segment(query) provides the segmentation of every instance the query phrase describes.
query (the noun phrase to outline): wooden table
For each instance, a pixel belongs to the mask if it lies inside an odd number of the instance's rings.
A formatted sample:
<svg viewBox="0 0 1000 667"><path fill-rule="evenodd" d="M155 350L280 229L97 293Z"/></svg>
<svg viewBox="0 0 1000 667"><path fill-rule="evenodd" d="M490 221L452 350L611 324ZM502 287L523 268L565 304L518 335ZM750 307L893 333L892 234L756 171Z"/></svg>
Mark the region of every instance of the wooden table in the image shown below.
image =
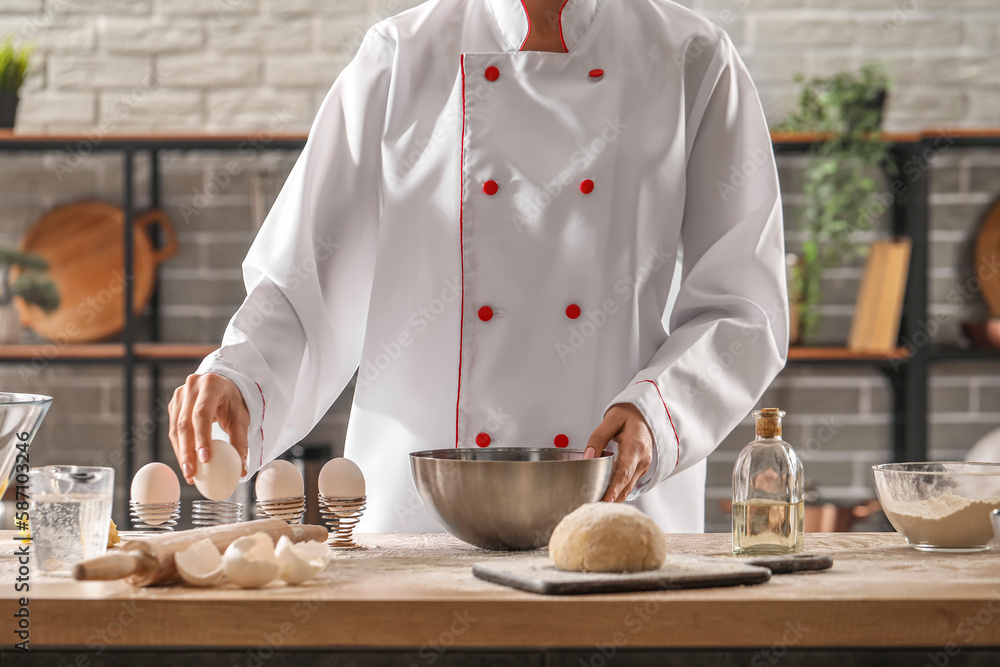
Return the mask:
<svg viewBox="0 0 1000 667"><path fill-rule="evenodd" d="M896 533L807 534L806 551L833 553L834 569L819 573L778 576L760 586L600 596L548 597L517 591L474 579L470 566L480 560L525 558L525 554L484 552L443 535L363 535L364 551L339 552L319 579L298 588L275 583L261 590L198 589L181 586L133 589L121 582L79 582L32 574L30 595L31 641L32 650L81 647L206 649L233 648L244 653L268 645L332 650L371 647L414 650L426 659L448 649L574 649L591 656L637 649L745 649L763 656L820 647L911 647L921 656L951 647L967 656L1000 645L1000 554L929 554L910 549ZM17 609L13 533L0 533L0 627L4 632ZM728 534L669 535L669 547L672 552L726 556L730 545Z"/></svg>

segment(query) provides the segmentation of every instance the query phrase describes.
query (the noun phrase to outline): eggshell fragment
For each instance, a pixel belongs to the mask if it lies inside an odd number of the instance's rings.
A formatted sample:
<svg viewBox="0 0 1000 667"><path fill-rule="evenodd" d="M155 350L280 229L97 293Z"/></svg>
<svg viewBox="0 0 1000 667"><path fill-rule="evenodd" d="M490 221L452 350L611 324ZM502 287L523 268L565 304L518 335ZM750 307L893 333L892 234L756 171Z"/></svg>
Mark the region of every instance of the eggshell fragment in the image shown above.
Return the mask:
<svg viewBox="0 0 1000 667"><path fill-rule="evenodd" d="M197 460L194 478L194 483L200 493L209 500L220 501L230 496L236 489L242 473L242 462L239 454L233 445L222 440L213 440L210 444L210 461L204 462Z"/></svg>
<svg viewBox="0 0 1000 667"><path fill-rule="evenodd" d="M229 580L242 588L258 588L272 582L279 575L279 565L274 553L274 544L270 536L265 533L256 533L236 539L230 544L222 558L224 573Z"/></svg>
<svg viewBox="0 0 1000 667"><path fill-rule="evenodd" d="M322 542L312 541L294 543L286 536L282 536L279 540L274 554L279 564L281 579L290 584L300 584L311 579L324 570L330 559L330 548Z"/></svg>
<svg viewBox="0 0 1000 667"><path fill-rule="evenodd" d="M202 587L212 586L221 582L224 576L222 555L212 541L208 539L202 539L174 556L175 565L180 576L189 584Z"/></svg>

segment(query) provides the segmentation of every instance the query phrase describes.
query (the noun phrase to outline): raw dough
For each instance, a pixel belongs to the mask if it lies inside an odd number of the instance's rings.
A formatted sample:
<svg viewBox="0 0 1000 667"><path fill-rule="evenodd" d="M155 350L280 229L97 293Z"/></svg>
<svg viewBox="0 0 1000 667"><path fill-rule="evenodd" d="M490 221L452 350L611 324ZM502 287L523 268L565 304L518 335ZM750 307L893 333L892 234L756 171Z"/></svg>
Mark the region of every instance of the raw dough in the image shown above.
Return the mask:
<svg viewBox="0 0 1000 667"><path fill-rule="evenodd" d="M585 504L562 519L553 532L549 544L549 551L557 568L564 570L594 572L633 572L659 569L663 565L666 555L666 537L655 522L633 506L602 502Z"/></svg>

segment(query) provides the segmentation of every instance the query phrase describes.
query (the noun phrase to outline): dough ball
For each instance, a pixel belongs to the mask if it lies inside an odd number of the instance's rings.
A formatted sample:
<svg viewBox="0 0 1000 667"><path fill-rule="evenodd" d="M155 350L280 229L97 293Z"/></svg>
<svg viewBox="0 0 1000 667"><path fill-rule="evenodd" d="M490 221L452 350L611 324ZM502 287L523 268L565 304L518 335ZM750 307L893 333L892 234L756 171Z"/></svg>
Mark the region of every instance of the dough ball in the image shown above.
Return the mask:
<svg viewBox="0 0 1000 667"><path fill-rule="evenodd" d="M600 502L586 504L564 517L554 530L549 543L549 553L560 570L595 572L633 572L659 569L666 559L666 537L655 522L636 508L625 504Z"/></svg>

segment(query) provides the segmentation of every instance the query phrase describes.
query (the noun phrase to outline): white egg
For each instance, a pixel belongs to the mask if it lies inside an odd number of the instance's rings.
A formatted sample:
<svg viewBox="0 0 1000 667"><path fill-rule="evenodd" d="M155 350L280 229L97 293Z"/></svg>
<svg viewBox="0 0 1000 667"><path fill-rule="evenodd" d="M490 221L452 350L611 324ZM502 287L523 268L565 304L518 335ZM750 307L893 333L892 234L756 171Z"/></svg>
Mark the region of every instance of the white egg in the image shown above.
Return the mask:
<svg viewBox="0 0 1000 667"><path fill-rule="evenodd" d="M280 569L274 550L274 542L267 533L255 533L237 539L230 544L223 556L223 569L226 577L238 586L245 588L256 588L266 585L278 577Z"/></svg>
<svg viewBox="0 0 1000 667"><path fill-rule="evenodd" d="M131 500L137 503L152 504L174 503L180 500L180 484L177 476L169 466L160 462L151 462L138 470L132 480L130 491Z"/></svg>
<svg viewBox="0 0 1000 667"><path fill-rule="evenodd" d="M328 498L359 498L365 495L365 480L361 469L351 460L344 458L335 458L326 463L321 470L318 479L318 485L320 494Z"/></svg>
<svg viewBox="0 0 1000 667"><path fill-rule="evenodd" d="M257 475L255 483L255 491L257 500L271 500L302 497L304 491L304 484L302 475L296 467L291 462L283 460L275 460L264 466Z"/></svg>
<svg viewBox="0 0 1000 667"><path fill-rule="evenodd" d="M242 473L242 462L238 453L234 446L222 440L213 440L210 445L210 461L204 462L196 459L196 470L194 476L194 483L199 492L207 499L215 501L220 501L225 499L233 493L237 487Z"/></svg>

